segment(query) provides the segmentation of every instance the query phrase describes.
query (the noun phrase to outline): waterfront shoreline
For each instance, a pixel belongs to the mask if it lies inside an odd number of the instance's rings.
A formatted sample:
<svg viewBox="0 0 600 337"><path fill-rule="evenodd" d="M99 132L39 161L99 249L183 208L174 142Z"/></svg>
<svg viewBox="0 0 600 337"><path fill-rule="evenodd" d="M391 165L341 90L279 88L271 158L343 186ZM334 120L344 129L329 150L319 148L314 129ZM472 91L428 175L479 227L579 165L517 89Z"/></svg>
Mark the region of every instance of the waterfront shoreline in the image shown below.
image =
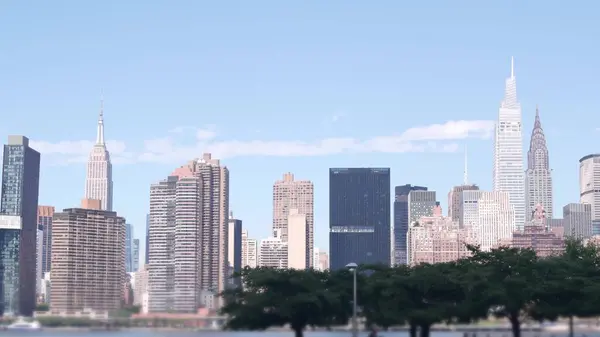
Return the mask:
<svg viewBox="0 0 600 337"><path fill-rule="evenodd" d="M250 332L252 331L234 331L210 328L185 328L163 327L123 327L112 329L107 329L88 327L43 327L42 330L53 331L77 332L98 331L118 331L163 332L192 331L221 333ZM482 326L474 325L472 326L449 326L447 327L439 326L431 328L431 332L437 332L460 333L468 337L512 336L512 331L510 327L505 325L496 325ZM551 335L555 334L559 335L567 331L552 329L548 327L523 327L521 330L522 334ZM335 333L350 332L351 329L343 327L328 329L323 328L313 329L307 329L304 331L308 333L315 332L331 332ZM575 332L580 333L600 332L600 327L580 326L575 326ZM408 332L409 327L395 327L381 332L383 333L388 332L392 333L399 332ZM277 327L265 330L264 332L287 332L292 330L285 327ZM360 333L365 333L369 330L361 329Z"/></svg>

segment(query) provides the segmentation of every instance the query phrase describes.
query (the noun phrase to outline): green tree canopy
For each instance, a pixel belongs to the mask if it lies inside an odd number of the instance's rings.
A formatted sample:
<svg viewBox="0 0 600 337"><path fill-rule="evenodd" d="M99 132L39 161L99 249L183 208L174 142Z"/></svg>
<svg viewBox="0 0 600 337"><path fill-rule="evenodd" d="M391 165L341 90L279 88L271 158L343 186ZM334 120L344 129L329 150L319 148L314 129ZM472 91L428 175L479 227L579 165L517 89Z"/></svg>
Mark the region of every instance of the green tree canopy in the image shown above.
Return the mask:
<svg viewBox="0 0 600 337"><path fill-rule="evenodd" d="M538 292L537 288L543 280L537 268L538 258L535 252L531 249L526 249L502 247L485 252L475 247L471 247L473 255L470 259L473 265L473 272L486 279L487 285L485 289L480 289L479 295L491 313L498 317L503 317L509 319L514 337L520 337L522 316L528 316L528 311L535 301Z"/></svg>
<svg viewBox="0 0 600 337"><path fill-rule="evenodd" d="M243 287L227 290L223 293L225 304L220 312L228 316L226 328L234 330L246 329L251 330L262 330L275 326L282 326L289 325L298 337L303 336L303 330L308 326L325 326L335 321L336 316L344 316L335 311L342 307L340 303L340 294L335 291L340 287L331 283L337 278L333 278L331 273L312 270L304 270L261 268L251 269L246 267L240 274L243 281Z"/></svg>
<svg viewBox="0 0 600 337"><path fill-rule="evenodd" d="M600 265L599 250L597 246L593 244L584 245L580 240L567 240L565 250L563 254L542 259L538 262L538 269L544 280L537 288L537 302L531 312L532 317L540 321L545 320L553 321L561 317L568 317L570 322L570 333L573 334L573 317L592 317L600 315L600 308L597 304L600 299Z"/></svg>

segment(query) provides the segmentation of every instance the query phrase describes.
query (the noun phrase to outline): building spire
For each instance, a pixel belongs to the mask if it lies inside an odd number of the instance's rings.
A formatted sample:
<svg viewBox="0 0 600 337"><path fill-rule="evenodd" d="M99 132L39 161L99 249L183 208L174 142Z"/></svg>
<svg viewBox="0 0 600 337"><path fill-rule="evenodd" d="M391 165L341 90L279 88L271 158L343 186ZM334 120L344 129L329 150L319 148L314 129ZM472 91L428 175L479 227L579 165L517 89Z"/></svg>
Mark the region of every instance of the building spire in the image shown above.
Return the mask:
<svg viewBox="0 0 600 337"><path fill-rule="evenodd" d="M464 178L463 185L465 185L465 186L469 184L468 181L468 152L467 145L465 145L464 160Z"/></svg>
<svg viewBox="0 0 600 337"><path fill-rule="evenodd" d="M104 132L104 126L103 115L104 105L103 94L101 97L100 103L99 120L98 118L97 134L96 145L105 145Z"/></svg>
<svg viewBox="0 0 600 337"><path fill-rule="evenodd" d="M504 98L501 104L501 107L507 109L520 109L520 105L517 98L516 84L515 71L514 61L514 57L511 57L511 72L510 77L506 79L505 88L505 93Z"/></svg>
<svg viewBox="0 0 600 337"><path fill-rule="evenodd" d="M530 144L530 148L528 152L528 169L532 169L539 168L549 170L548 151L544 132L542 126L540 118L539 109L538 105L536 105L536 110L533 129L531 135Z"/></svg>
<svg viewBox="0 0 600 337"><path fill-rule="evenodd" d="M511 56L511 78L514 78L514 57Z"/></svg>

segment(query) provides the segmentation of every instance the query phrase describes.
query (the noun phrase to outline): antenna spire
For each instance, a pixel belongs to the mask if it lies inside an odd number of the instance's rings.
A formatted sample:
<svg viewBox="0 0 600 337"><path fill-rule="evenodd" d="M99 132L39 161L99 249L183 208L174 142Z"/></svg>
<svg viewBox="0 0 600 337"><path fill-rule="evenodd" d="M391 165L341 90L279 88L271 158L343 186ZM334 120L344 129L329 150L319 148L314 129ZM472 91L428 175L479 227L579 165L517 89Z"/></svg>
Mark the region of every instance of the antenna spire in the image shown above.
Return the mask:
<svg viewBox="0 0 600 337"><path fill-rule="evenodd" d="M514 78L514 57L511 57L511 78Z"/></svg>
<svg viewBox="0 0 600 337"><path fill-rule="evenodd" d="M463 185L469 185L468 180L468 150L467 145L465 145L464 160L464 178Z"/></svg>
<svg viewBox="0 0 600 337"><path fill-rule="evenodd" d="M101 94L100 107L98 123L97 128L97 134L96 145L100 145L105 146L104 131L103 117L104 103L103 94Z"/></svg>

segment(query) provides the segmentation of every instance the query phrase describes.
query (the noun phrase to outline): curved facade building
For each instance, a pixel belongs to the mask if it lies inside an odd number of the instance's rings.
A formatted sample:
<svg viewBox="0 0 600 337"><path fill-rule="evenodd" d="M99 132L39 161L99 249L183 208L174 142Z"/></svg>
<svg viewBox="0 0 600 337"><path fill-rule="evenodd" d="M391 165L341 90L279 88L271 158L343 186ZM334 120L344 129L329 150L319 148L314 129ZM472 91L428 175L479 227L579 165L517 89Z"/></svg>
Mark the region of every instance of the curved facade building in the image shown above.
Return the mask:
<svg viewBox="0 0 600 337"><path fill-rule="evenodd" d="M585 156L579 160L580 164L580 173L579 177L580 189L580 203L591 204L592 220L600 220L600 154L592 154Z"/></svg>

